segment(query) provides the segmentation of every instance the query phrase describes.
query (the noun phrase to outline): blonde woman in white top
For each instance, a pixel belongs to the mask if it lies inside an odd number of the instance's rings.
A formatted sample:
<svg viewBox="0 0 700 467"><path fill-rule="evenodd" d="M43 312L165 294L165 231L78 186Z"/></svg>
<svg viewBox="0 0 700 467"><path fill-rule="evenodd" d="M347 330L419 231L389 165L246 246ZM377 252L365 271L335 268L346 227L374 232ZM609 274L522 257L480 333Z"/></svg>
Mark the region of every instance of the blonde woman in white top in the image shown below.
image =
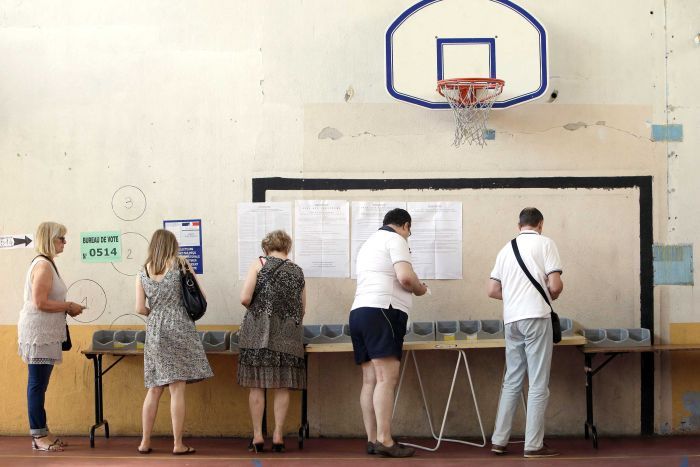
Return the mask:
<svg viewBox="0 0 700 467"><path fill-rule="evenodd" d="M62 362L62 344L66 339L66 315L76 316L83 312L84 307L76 303L66 301L67 288L54 263L54 257L63 252L66 242L66 226L52 222L43 222L37 229L35 240L36 250L39 255L32 261L26 276L24 292L24 303L18 323L18 334L19 354L28 367L29 374L27 391L29 420L33 449L43 451L62 451L65 445L61 440L52 436L47 428L44 404L45 396L53 366Z"/></svg>

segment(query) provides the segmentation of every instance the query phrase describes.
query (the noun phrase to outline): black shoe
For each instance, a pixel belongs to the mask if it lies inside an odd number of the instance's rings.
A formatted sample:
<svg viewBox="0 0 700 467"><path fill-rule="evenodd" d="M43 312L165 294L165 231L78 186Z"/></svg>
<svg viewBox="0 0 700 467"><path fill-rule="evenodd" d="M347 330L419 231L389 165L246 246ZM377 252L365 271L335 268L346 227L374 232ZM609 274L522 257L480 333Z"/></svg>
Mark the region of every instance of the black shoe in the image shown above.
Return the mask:
<svg viewBox="0 0 700 467"><path fill-rule="evenodd" d="M279 444L273 442L272 447L272 452L281 453L285 452L285 446L284 442Z"/></svg>
<svg viewBox="0 0 700 467"><path fill-rule="evenodd" d="M502 455L507 454L507 446L503 446L494 444L492 444L491 448L491 452L497 455Z"/></svg>
<svg viewBox="0 0 700 467"><path fill-rule="evenodd" d="M396 442L390 447L385 446L380 442L375 443L375 451L376 453L386 457L400 458L409 457L413 456L416 453L414 449Z"/></svg>
<svg viewBox="0 0 700 467"><path fill-rule="evenodd" d="M376 455L377 453L376 448L376 444L368 440L366 448L366 453L369 455Z"/></svg>
<svg viewBox="0 0 700 467"><path fill-rule="evenodd" d="M254 443L252 438L248 447L248 451L257 453L265 451L264 450L264 442L256 443Z"/></svg>

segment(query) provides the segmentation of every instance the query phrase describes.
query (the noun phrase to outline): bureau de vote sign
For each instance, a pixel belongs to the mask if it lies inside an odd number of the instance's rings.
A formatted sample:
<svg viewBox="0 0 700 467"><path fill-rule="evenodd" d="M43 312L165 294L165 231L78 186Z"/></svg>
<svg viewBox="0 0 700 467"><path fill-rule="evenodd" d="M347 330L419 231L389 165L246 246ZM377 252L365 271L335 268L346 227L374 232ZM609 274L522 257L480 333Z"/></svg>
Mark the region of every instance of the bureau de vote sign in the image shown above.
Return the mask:
<svg viewBox="0 0 700 467"><path fill-rule="evenodd" d="M80 243L81 258L83 262L88 263L120 262L122 253L121 242L121 235L119 231L104 231L102 232L81 232Z"/></svg>

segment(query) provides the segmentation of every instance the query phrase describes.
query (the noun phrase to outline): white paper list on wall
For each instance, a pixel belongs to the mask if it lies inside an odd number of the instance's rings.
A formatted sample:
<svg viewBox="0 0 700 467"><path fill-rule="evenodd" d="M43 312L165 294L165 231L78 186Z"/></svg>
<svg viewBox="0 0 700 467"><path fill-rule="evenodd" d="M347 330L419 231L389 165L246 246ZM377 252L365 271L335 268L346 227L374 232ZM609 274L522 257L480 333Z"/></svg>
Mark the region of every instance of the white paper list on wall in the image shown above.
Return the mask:
<svg viewBox="0 0 700 467"><path fill-rule="evenodd" d="M337 200L296 200L295 205L295 236L294 243L295 261L304 271L306 277L325 277L348 278L350 273L349 240L349 201Z"/></svg>
<svg viewBox="0 0 700 467"><path fill-rule="evenodd" d="M408 238L414 269L420 279L462 279L462 202L409 202L406 207L412 218L412 236Z"/></svg>
<svg viewBox="0 0 700 467"><path fill-rule="evenodd" d="M238 203L237 227L238 231L238 274L240 280L244 280L250 265L255 259L263 253L261 249L261 241L267 233L276 230L283 230L292 236L292 202L265 202L263 203Z"/></svg>
<svg viewBox="0 0 700 467"><path fill-rule="evenodd" d="M390 210L396 208L407 209L412 218L412 235L409 240L414 267L421 279L462 279L462 202L354 201L350 203L345 200L295 200L294 229L291 220L291 202L238 203L238 221L239 279L243 280L251 263L261 254L260 242L266 233L276 229L286 230L294 240L293 253L289 256L303 269L306 277L355 278L354 266L359 249L369 236L382 226L384 215Z"/></svg>

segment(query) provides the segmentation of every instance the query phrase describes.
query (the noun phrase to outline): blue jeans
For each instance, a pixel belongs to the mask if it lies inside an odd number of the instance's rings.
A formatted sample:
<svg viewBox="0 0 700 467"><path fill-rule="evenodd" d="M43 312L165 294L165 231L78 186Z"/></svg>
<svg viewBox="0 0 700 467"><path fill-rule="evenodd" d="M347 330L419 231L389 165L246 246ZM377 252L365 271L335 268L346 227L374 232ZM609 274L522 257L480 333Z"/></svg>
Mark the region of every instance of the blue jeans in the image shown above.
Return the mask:
<svg viewBox="0 0 700 467"><path fill-rule="evenodd" d="M551 319L547 318L525 319L510 323L505 326L506 348L506 373L503 383L494 432L491 443L505 447L509 441L513 418L519 401L525 376L529 379L524 451L535 451L543 448L544 428L544 418L549 396L549 380L553 345Z"/></svg>
<svg viewBox="0 0 700 467"><path fill-rule="evenodd" d="M28 376L27 395L30 432L32 436L44 436L48 434L48 430L46 422L46 413L44 408L45 398L45 394L48 386L51 373L53 369L53 365L49 364L28 364Z"/></svg>

